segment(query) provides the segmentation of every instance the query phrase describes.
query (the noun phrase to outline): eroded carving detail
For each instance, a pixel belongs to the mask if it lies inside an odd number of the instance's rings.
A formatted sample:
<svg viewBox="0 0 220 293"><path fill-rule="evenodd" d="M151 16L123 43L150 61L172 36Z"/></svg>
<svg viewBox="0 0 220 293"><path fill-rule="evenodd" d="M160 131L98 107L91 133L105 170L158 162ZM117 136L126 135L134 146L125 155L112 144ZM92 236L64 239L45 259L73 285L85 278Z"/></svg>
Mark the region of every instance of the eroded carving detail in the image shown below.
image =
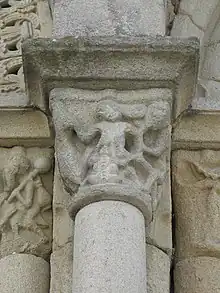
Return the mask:
<svg viewBox="0 0 220 293"><path fill-rule="evenodd" d="M42 176L50 171L52 161L50 155L42 154L31 160L28 157L25 149L21 147L13 147L10 152L7 162L2 171L3 191L0 195L0 233L1 237L0 246L0 253L3 254L12 253L13 251L20 252L30 253L42 256L46 259L50 253L51 245L51 206L52 196L43 185Z"/></svg>
<svg viewBox="0 0 220 293"><path fill-rule="evenodd" d="M2 0L0 3L0 64L1 68L0 75L0 92L19 91L23 91L24 89L23 73L21 51L21 42L26 39L32 37L36 37L40 35L40 25L39 18L37 14L37 0L25 0L21 1L11 0Z"/></svg>
<svg viewBox="0 0 220 293"><path fill-rule="evenodd" d="M177 230L178 246L177 253L179 258L198 255L206 255L215 256L220 255L220 236L219 232L220 220L220 168L219 151L207 150L202 151L184 151L179 151L176 153L174 161L176 165L174 172L174 204L177 211L176 216L179 226ZM179 231L181 231L180 235L178 235ZM187 237L184 236L186 232Z"/></svg>
<svg viewBox="0 0 220 293"><path fill-rule="evenodd" d="M167 172L167 153L166 151L169 146L170 132L169 126L170 120L170 105L166 102L155 102L146 107L144 104L135 104L131 105L114 102L112 97L105 97L105 100L98 102L94 113L92 125L88 125L87 129L74 125L73 121L61 126L56 127L57 141L57 154L61 175L67 188L72 193L82 189L87 186L113 184L117 185L120 189L120 185L134 187L146 194L150 194L152 199L153 207L153 211L157 207L161 194L162 185Z"/></svg>

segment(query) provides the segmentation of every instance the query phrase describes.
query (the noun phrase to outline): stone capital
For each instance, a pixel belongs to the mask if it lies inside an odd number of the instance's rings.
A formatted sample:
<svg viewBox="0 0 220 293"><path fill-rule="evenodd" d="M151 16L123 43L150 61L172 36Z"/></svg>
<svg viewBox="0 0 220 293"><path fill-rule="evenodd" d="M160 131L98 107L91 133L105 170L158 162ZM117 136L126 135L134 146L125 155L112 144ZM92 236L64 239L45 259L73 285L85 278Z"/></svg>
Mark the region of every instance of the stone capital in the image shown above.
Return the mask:
<svg viewBox="0 0 220 293"><path fill-rule="evenodd" d="M161 197L163 185L166 180L169 168L169 157L171 130L170 123L171 119L172 93L166 89L159 89L128 91L105 90L99 91L72 89L55 89L51 92L50 101L50 108L52 113L56 134L56 151L60 173L66 188L73 196L70 213L73 218L79 210L90 203L105 200L116 200L130 203L142 211L147 223L150 223Z"/></svg>

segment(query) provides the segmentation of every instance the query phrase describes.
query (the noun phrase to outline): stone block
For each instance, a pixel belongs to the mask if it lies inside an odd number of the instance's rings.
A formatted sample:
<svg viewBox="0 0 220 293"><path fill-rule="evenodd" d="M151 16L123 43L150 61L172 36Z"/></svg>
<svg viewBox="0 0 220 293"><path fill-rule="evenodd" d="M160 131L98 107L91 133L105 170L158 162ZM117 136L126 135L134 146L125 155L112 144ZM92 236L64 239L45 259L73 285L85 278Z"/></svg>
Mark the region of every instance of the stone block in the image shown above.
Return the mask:
<svg viewBox="0 0 220 293"><path fill-rule="evenodd" d="M175 293L202 293L206 292L213 293L220 293L220 281L219 277L220 265L220 260L216 258L212 257L199 257L197 258L192 258L181 261L176 265L174 272L174 287Z"/></svg>
<svg viewBox="0 0 220 293"><path fill-rule="evenodd" d="M217 41L216 43L212 43L208 45L207 45L205 54L206 53L205 57L201 66L201 78L212 80L219 81L220 77L219 69L220 63L219 59L220 57L220 45Z"/></svg>
<svg viewBox="0 0 220 293"><path fill-rule="evenodd" d="M72 293L73 262L73 243L71 242L66 244L61 248L55 251L51 254L50 265L51 263L51 276L50 289L50 293Z"/></svg>
<svg viewBox="0 0 220 293"><path fill-rule="evenodd" d="M117 0L113 2L105 0L92 0L58 1L56 0L54 4L54 21L53 36L59 38L72 35L73 36L94 36L133 35L165 35L165 23L166 19L165 10L165 5L163 0L147 0L149 1L139 0L135 1L129 0Z"/></svg>
<svg viewBox="0 0 220 293"><path fill-rule="evenodd" d="M192 37L192 36L197 37L200 39L202 39L204 35L204 34L203 30L194 24L189 16L190 15L182 14L178 14L175 19L173 25L171 32L172 37L173 36Z"/></svg>
<svg viewBox="0 0 220 293"><path fill-rule="evenodd" d="M46 261L41 258L32 255L20 254L14 254L3 258L0 261L0 293L28 293L32 292L39 293L49 293L49 282L50 276L49 265Z"/></svg>
<svg viewBox="0 0 220 293"><path fill-rule="evenodd" d="M205 0L193 0L195 1L189 0L185 0L180 2L179 14L180 13L188 15L197 26L204 30L206 29L209 23L214 12L217 8L218 3L220 2L217 0L211 0L208 2ZM193 36L190 34L189 32L189 36Z"/></svg>
<svg viewBox="0 0 220 293"><path fill-rule="evenodd" d="M173 154L172 168L173 176L173 198L175 221L175 241L176 245L175 250L177 260L195 256L205 256L220 257L220 235L219 231L220 223L220 196L220 152L212 150L203 150L201 151L175 151Z"/></svg>
<svg viewBox="0 0 220 293"><path fill-rule="evenodd" d="M150 245L146 245L147 265L147 292L150 293L169 293L170 291L170 268L171 264L170 257L162 251L154 246Z"/></svg>
<svg viewBox="0 0 220 293"><path fill-rule="evenodd" d="M53 136L50 129L48 120L45 114L40 111L35 111L31 109L14 109L2 108L0 111L0 146L7 147L11 147L15 145L21 145L27 147L33 147L40 146L40 147L53 145Z"/></svg>
<svg viewBox="0 0 220 293"><path fill-rule="evenodd" d="M201 109L205 105L200 103L201 108L199 109L192 110L192 112L187 115L183 116L177 123L173 125L172 145L172 149L184 149L188 150L197 149L204 149L209 148L218 150L220 147L220 127L219 129L220 118L219 113L213 109L205 111ZM209 98L209 105L211 102Z"/></svg>
<svg viewBox="0 0 220 293"><path fill-rule="evenodd" d="M107 88L122 90L128 90L143 89L155 87L169 88L175 96L175 106L173 110L175 117L186 108L191 101L191 98L194 94L194 90L197 71L199 44L196 39L181 39L166 37L111 37L77 38L69 37L61 39L38 39L26 40L23 44L23 55L25 79L27 87L27 91L32 103L44 110L47 110L48 100L48 93L51 89L61 87L72 87L96 90Z"/></svg>

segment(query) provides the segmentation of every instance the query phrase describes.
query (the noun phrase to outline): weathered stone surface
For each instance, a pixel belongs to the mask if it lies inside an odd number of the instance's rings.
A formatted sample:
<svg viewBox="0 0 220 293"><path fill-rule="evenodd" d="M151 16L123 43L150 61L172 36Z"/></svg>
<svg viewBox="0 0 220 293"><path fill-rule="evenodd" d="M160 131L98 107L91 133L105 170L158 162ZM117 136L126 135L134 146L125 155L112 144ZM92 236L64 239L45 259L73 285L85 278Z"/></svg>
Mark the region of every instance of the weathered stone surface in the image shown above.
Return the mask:
<svg viewBox="0 0 220 293"><path fill-rule="evenodd" d="M179 1L180 3L180 8L178 13L175 18L171 34L173 36L189 37L196 36L200 38L200 46L201 44L200 56L199 77L198 82L199 86L203 88L203 92L200 92L199 98L197 101L197 105L201 109L209 110L208 108L215 110L220 110L219 99L219 91L220 87L219 82L219 61L220 49L219 45L220 35L220 27L219 16L220 2L217 0L211 0L208 2L205 0L189 0Z"/></svg>
<svg viewBox="0 0 220 293"><path fill-rule="evenodd" d="M12 252L33 254L47 259L50 255L52 238L52 212L51 208L52 196L52 167L52 158L53 152L49 149L31 148L25 149L22 147L14 147L11 149L0 148L0 155L1 164L0 173L0 233L1 237L0 248L0 253L1 257L12 253Z"/></svg>
<svg viewBox="0 0 220 293"><path fill-rule="evenodd" d="M0 261L0 293L28 293L32 292L41 293L48 293L49 289L49 277L50 279L49 265L46 261L41 258L32 255L20 254L14 254L3 258Z"/></svg>
<svg viewBox="0 0 220 293"><path fill-rule="evenodd" d="M55 171L54 176L53 201L53 251L55 251L61 248L66 244L73 241L73 223L74 223L70 217L68 210L68 208L72 200L70 194L67 193L63 186L62 180L61 180L58 168L56 163ZM63 259L62 264L64 261Z"/></svg>
<svg viewBox="0 0 220 293"><path fill-rule="evenodd" d="M146 245L146 251L147 259L146 257L147 265L147 292L150 293L169 293L170 291L170 257L159 249L154 246L150 245Z"/></svg>
<svg viewBox="0 0 220 293"><path fill-rule="evenodd" d="M58 38L72 35L73 36L101 36L124 35L165 35L165 24L166 20L165 9L165 2L162 0L136 0L135 2L131 0L118 0L113 2L106 0L92 0L58 1L56 0L54 6L54 22L53 35Z"/></svg>
<svg viewBox="0 0 220 293"><path fill-rule="evenodd" d="M172 36L175 36L190 37L188 36L193 37L191 36L197 37L200 39L202 39L204 35L204 31L193 23L192 20L189 15L185 14L178 14L174 22L171 33Z"/></svg>
<svg viewBox="0 0 220 293"><path fill-rule="evenodd" d="M173 173L173 196L175 219L175 241L176 245L175 250L177 259L180 259L192 256L220 256L220 232L219 234L220 220L219 216L220 210L220 199L219 195L220 177L220 152L212 150L204 150L202 151L178 151L174 152L173 157L172 171Z"/></svg>
<svg viewBox="0 0 220 293"><path fill-rule="evenodd" d="M170 180L170 172L168 172L164 182L166 182L163 186L160 202L156 210L154 215L153 220L147 228L146 226L146 239L147 243L154 245L158 247L164 251L169 255L172 255L173 250L172 235L172 205L171 201Z"/></svg>
<svg viewBox="0 0 220 293"><path fill-rule="evenodd" d="M142 210L148 225L152 218L152 214L156 211L159 204L168 170L169 160L170 132L170 111L169 96L163 98L168 100L152 101L153 96L149 97L145 91L130 92L126 91L122 92L109 90L103 91L90 91L71 89L55 89L51 96L51 107L56 133L56 144L58 164L65 187L72 194L74 194L72 212L73 218L78 210L91 202L103 200L118 200L130 203Z"/></svg>
<svg viewBox="0 0 220 293"><path fill-rule="evenodd" d="M47 1L14 1L6 0L0 2L0 23L1 21L0 31L0 91L2 95L1 99L8 95L8 93L15 92L24 92L25 88L23 74L21 51L21 42L27 38L38 37L49 37L51 34L51 19L49 7ZM19 100L21 97L21 104L23 103L22 96L16 95L19 104Z"/></svg>
<svg viewBox="0 0 220 293"><path fill-rule="evenodd" d="M97 90L105 88L110 88L122 90L131 90L155 87L168 87L174 93L175 91L176 101L174 111L174 117L187 108L194 91L194 83L196 79L199 43L195 39L185 40L167 37L136 37L74 38L68 37L63 39L57 40L40 39L26 40L23 45L23 51L24 69L28 93L33 104L38 106L43 109L47 109L47 105L48 91L55 87L80 87L80 88Z"/></svg>
<svg viewBox="0 0 220 293"><path fill-rule="evenodd" d="M216 258L210 257L199 257L197 258L193 258L187 259L178 263L174 271L174 282L175 292L180 293L201 293L205 292L214 293L220 293L220 283L219 276L220 264L220 260Z"/></svg>
<svg viewBox="0 0 220 293"><path fill-rule="evenodd" d="M59 249L54 251L51 255L50 261L51 267L51 276L50 289L50 293L72 293L72 280L73 272L72 274L73 266L73 243L71 242L64 245L64 246ZM64 227L61 228L64 229Z"/></svg>
<svg viewBox="0 0 220 293"><path fill-rule="evenodd" d="M0 146L7 147L11 147L15 145L20 145L29 147L44 146L53 146L53 136L49 127L48 119L45 114L40 111L34 111L31 109L16 109L2 108L0 111Z"/></svg>
<svg viewBox="0 0 220 293"><path fill-rule="evenodd" d="M81 209L77 215L75 220L73 270L73 292L89 293L104 292L108 293L115 292L142 293L147 293L146 266L145 227L144 218L141 212L131 205L126 203L113 201L101 201L89 205Z"/></svg>
<svg viewBox="0 0 220 293"><path fill-rule="evenodd" d="M180 4L179 13L182 14L188 15L197 26L204 30L206 29L216 8L216 7L219 2L218 0L211 0L208 2L205 0L183 0L185 1L180 1ZM190 34L187 36L191 36Z"/></svg>
<svg viewBox="0 0 220 293"><path fill-rule="evenodd" d="M209 111L205 111L201 110L201 108L205 105L200 103L201 106L200 110L195 109L190 113L180 119L177 123L173 125L172 144L172 149L203 149L207 148L214 149L220 149L220 130L219 126L220 122L220 116L218 112L213 110Z"/></svg>

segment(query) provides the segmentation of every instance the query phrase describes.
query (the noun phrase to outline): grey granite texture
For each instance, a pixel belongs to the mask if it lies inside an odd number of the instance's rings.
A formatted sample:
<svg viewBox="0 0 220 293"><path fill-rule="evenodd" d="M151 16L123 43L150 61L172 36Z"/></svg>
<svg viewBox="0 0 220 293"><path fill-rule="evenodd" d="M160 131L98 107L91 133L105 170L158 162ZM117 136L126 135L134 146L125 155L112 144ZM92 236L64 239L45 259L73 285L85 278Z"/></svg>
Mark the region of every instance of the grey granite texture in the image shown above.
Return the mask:
<svg viewBox="0 0 220 293"><path fill-rule="evenodd" d="M0 293L29 293L33 292L38 293L49 293L49 282L50 276L49 269L49 265L46 261L41 258L32 255L22 254L12 254L0 260Z"/></svg>
<svg viewBox="0 0 220 293"><path fill-rule="evenodd" d="M122 89L139 89L155 87L164 87L172 89L176 96L176 100L174 108L175 116L184 110L191 101L194 91L197 70L199 51L199 43L196 38L186 39L182 39L167 37L140 37L111 37L77 38L69 37L61 39L30 39L25 41L23 45L23 55L24 71L27 88L27 91L30 96L31 103L39 107L44 110L48 110L48 95L50 90L56 87L75 87L87 89L101 89L105 88Z"/></svg>
<svg viewBox="0 0 220 293"><path fill-rule="evenodd" d="M55 37L74 36L101 36L124 35L141 35L139 34L165 35L165 5L163 0L114 0L116 1L108 0L58 0L54 1L54 23L53 34Z"/></svg>
<svg viewBox="0 0 220 293"><path fill-rule="evenodd" d="M147 293L169 293L170 291L170 270L171 262L170 257L161 250L156 247L152 245L147 245L146 247L147 263Z"/></svg>
<svg viewBox="0 0 220 293"><path fill-rule="evenodd" d="M73 292L88 293L93 293L102 292L109 293L116 292L139 293L147 293L146 266L145 229L144 218L140 211L131 205L126 203L114 201L102 201L100 202L91 204L82 209L77 215L75 222L73 266Z"/></svg>

